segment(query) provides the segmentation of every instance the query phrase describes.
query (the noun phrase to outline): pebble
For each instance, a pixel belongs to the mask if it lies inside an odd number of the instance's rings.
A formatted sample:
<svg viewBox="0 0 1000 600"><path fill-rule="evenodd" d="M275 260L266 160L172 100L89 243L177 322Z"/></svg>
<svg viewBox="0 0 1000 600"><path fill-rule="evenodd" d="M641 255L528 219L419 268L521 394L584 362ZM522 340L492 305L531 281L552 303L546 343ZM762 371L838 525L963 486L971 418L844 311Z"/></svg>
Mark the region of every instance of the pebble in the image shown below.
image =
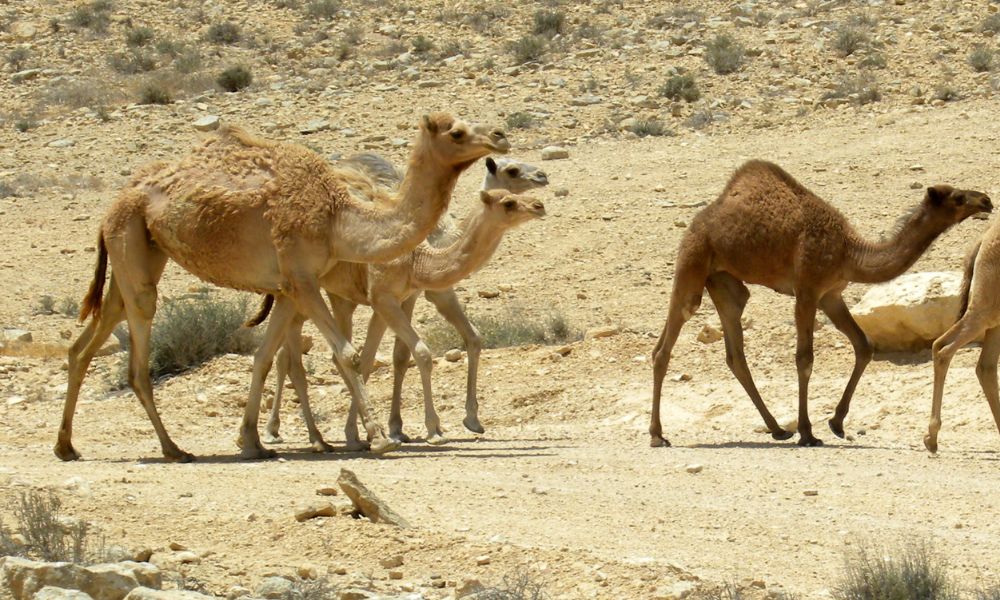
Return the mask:
<svg viewBox="0 0 1000 600"><path fill-rule="evenodd" d="M300 134L307 135L329 130L332 127L328 121L319 119L315 119L308 122L298 130Z"/></svg>
<svg viewBox="0 0 1000 600"><path fill-rule="evenodd" d="M445 360L449 362L458 362L462 359L463 355L462 351L458 349L449 349L444 355Z"/></svg>
<svg viewBox="0 0 1000 600"><path fill-rule="evenodd" d="M487 299L491 299L496 298L500 296L500 291L496 289L482 289L477 292L479 297Z"/></svg>
<svg viewBox="0 0 1000 600"><path fill-rule="evenodd" d="M339 495L339 489L336 487L321 487L316 490L316 495L327 496L335 496Z"/></svg>
<svg viewBox="0 0 1000 600"><path fill-rule="evenodd" d="M569 189L564 187L555 189L553 193L554 197L567 197L569 194Z"/></svg>
<svg viewBox="0 0 1000 600"><path fill-rule="evenodd" d="M541 160L556 160L569 158L569 151L565 148L558 146L547 146L541 150Z"/></svg>
<svg viewBox="0 0 1000 600"><path fill-rule="evenodd" d="M395 555L390 557L384 558L379 561L381 566L387 569L391 569L399 567L404 564L404 559L402 555Z"/></svg>
<svg viewBox="0 0 1000 600"><path fill-rule="evenodd" d="M695 474L699 473L703 471L703 466L699 464L690 464L685 467L686 472L691 474Z"/></svg>
<svg viewBox="0 0 1000 600"><path fill-rule="evenodd" d="M923 186L921 182L917 181L914 181L910 183L910 189L921 189Z"/></svg>
<svg viewBox="0 0 1000 600"><path fill-rule="evenodd" d="M207 115L196 120L193 124L193 126L196 130L205 132L214 130L218 128L220 124L220 118L215 115Z"/></svg>
<svg viewBox="0 0 1000 600"><path fill-rule="evenodd" d="M487 565L491 563L491 557L488 555L482 555L476 558L476 564L480 566Z"/></svg>
<svg viewBox="0 0 1000 600"><path fill-rule="evenodd" d="M706 344L711 344L723 339L724 335L722 331L710 325L706 324L698 334L696 339L700 342Z"/></svg>
<svg viewBox="0 0 1000 600"><path fill-rule="evenodd" d="M332 504L328 503L313 505L301 507L294 515L296 521L301 522L314 518L321 517L331 517L337 514L336 510Z"/></svg>
<svg viewBox="0 0 1000 600"><path fill-rule="evenodd" d="M49 142L46 146L53 148L66 148L74 146L77 143L73 140L69 139L60 139Z"/></svg>
<svg viewBox="0 0 1000 600"><path fill-rule="evenodd" d="M802 492L806 496L817 496L818 494L818 490L816 489L807 489Z"/></svg>
<svg viewBox="0 0 1000 600"><path fill-rule="evenodd" d="M589 329L585 332L584 339L587 340L610 337L620 334L620 328L617 326L604 326Z"/></svg>

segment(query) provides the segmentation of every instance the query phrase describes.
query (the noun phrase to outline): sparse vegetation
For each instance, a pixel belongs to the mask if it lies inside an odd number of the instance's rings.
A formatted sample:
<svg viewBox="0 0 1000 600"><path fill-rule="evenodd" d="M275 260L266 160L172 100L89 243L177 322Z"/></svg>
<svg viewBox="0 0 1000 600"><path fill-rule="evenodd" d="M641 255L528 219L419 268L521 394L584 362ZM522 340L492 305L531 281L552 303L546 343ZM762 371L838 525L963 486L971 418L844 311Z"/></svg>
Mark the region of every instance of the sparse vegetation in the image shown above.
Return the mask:
<svg viewBox="0 0 1000 600"><path fill-rule="evenodd" d="M156 69L157 65L155 57L151 54L141 49L134 49L124 53L116 53L111 55L108 60L112 68L119 73L127 75L131 75L148 72Z"/></svg>
<svg viewBox="0 0 1000 600"><path fill-rule="evenodd" d="M511 43L509 48L514 57L516 63L521 64L534 61L538 61L545 53L547 48L547 40L544 36L536 35L526 35Z"/></svg>
<svg viewBox="0 0 1000 600"><path fill-rule="evenodd" d="M24 133L38 126L38 122L31 116L21 116L14 119L14 126L17 131Z"/></svg>
<svg viewBox="0 0 1000 600"><path fill-rule="evenodd" d="M105 106L116 97L116 92L95 79L58 79L46 88L42 95L41 102L47 105L54 104L74 109L82 107L88 107L97 110Z"/></svg>
<svg viewBox="0 0 1000 600"><path fill-rule="evenodd" d="M232 45L237 44L241 38L240 28L237 24L230 22L222 22L211 25L206 34L205 38L209 43Z"/></svg>
<svg viewBox="0 0 1000 600"><path fill-rule="evenodd" d="M88 562L88 526L82 521L67 519L59 513L63 502L54 494L30 491L21 493L14 502L13 511L17 524L17 530L23 538L25 544L18 543L10 532L0 522L0 548L12 554L48 561L58 561L78 563Z"/></svg>
<svg viewBox="0 0 1000 600"><path fill-rule="evenodd" d="M704 56L710 67L718 74L728 74L738 71L744 63L746 50L735 38L725 34L720 34L710 41L706 43Z"/></svg>
<svg viewBox="0 0 1000 600"><path fill-rule="evenodd" d="M104 0L94 0L88 4L75 8L71 14L69 22L71 26L82 29L88 29L93 32L101 34L106 32L110 23L110 12L112 8L112 3Z"/></svg>
<svg viewBox="0 0 1000 600"><path fill-rule="evenodd" d="M32 314L37 315L50 315L55 313L55 298L49 294L42 294L37 299L35 304L32 309Z"/></svg>
<svg viewBox="0 0 1000 600"><path fill-rule="evenodd" d="M435 48L433 41L422 35L418 35L411 40L411 45L413 53L420 55L427 55Z"/></svg>
<svg viewBox="0 0 1000 600"><path fill-rule="evenodd" d="M684 125L692 129L699 130L703 129L714 122L715 119L714 114L710 109L705 109L696 112L691 115L684 121Z"/></svg>
<svg viewBox="0 0 1000 600"><path fill-rule="evenodd" d="M167 300L161 303L155 318L150 341L150 376L156 378L182 372L199 365L216 356L229 353L247 354L255 350L258 340L256 331L242 327L247 317L248 301L246 297L233 301L215 299L203 293L193 297ZM125 386L128 364L123 364L118 383ZM127 347L128 336L116 334L123 347Z"/></svg>
<svg viewBox="0 0 1000 600"><path fill-rule="evenodd" d="M983 32L995 34L1000 32L1000 13L993 13L984 19L981 25L981 29Z"/></svg>
<svg viewBox="0 0 1000 600"><path fill-rule="evenodd" d="M969 65L977 72L987 72L992 71L995 66L996 52L990 47L983 45L976 45L970 53L968 59Z"/></svg>
<svg viewBox="0 0 1000 600"><path fill-rule="evenodd" d="M976 591L975 600L1000 600L1000 583L990 588L982 589Z"/></svg>
<svg viewBox="0 0 1000 600"><path fill-rule="evenodd" d="M6 61L13 71L20 71L25 65L31 54L30 50L26 47L21 46L13 49L8 52L5 58Z"/></svg>
<svg viewBox="0 0 1000 600"><path fill-rule="evenodd" d="M153 104L164 105L173 103L173 94L169 87L162 81L157 79L153 79L142 84L139 91L139 104Z"/></svg>
<svg viewBox="0 0 1000 600"><path fill-rule="evenodd" d="M852 24L843 24L838 29L833 44L833 46L839 55L844 57L848 56L865 47L870 43L870 38L867 32L862 28Z"/></svg>
<svg viewBox="0 0 1000 600"><path fill-rule="evenodd" d="M202 58L200 52L195 48L188 48L174 60L173 65L174 69L179 73L184 74L194 73L200 69L202 65Z"/></svg>
<svg viewBox="0 0 1000 600"><path fill-rule="evenodd" d="M65 296L59 302L57 308L58 312L64 316L71 318L75 318L79 315L80 309L79 304L73 297Z"/></svg>
<svg viewBox="0 0 1000 600"><path fill-rule="evenodd" d="M221 89L230 92L236 92L246 88L252 83L253 77L251 71L247 68L243 66L234 66L226 69L217 77L216 82Z"/></svg>
<svg viewBox="0 0 1000 600"><path fill-rule="evenodd" d="M333 20L341 10L341 4L339 0L312 0L307 6L307 13L311 18L319 20Z"/></svg>
<svg viewBox="0 0 1000 600"><path fill-rule="evenodd" d="M516 574L504 576L499 585L482 590L475 595L477 600L546 600L550 597L542 583L534 580L530 574L525 572L520 572Z"/></svg>
<svg viewBox="0 0 1000 600"><path fill-rule="evenodd" d="M483 339L484 348L496 348L534 344L559 344L582 339L582 332L572 326L564 314L554 311L541 316L526 317L523 310L508 309L497 315L472 316L472 320ZM464 348L464 343L453 327L440 319L422 335L424 339L433 350L443 352L452 348Z"/></svg>
<svg viewBox="0 0 1000 600"><path fill-rule="evenodd" d="M505 122L508 129L528 129L535 125L535 118L531 113L519 111L507 115Z"/></svg>
<svg viewBox="0 0 1000 600"><path fill-rule="evenodd" d="M495 2L487 2L487 3L476 6L465 15L464 20L471 28L480 33L491 34L495 33L498 28L498 24L502 24L507 22L510 16L510 9L503 5Z"/></svg>
<svg viewBox="0 0 1000 600"><path fill-rule="evenodd" d="M957 600L959 596L947 575L941 558L934 553L924 544L913 543L893 550L863 546L848 556L843 575L839 584L834 591L834 597L840 600Z"/></svg>
<svg viewBox="0 0 1000 600"><path fill-rule="evenodd" d="M663 122L655 118L648 119L638 119L627 129L640 137L674 135Z"/></svg>
<svg viewBox="0 0 1000 600"><path fill-rule="evenodd" d="M885 56L882 52L868 52L858 63L859 67L873 69L884 69L887 65L887 60Z"/></svg>
<svg viewBox="0 0 1000 600"><path fill-rule="evenodd" d="M151 42L154 38L154 31L148 27L138 27L127 30L125 37L126 43L129 47L137 48L145 46Z"/></svg>
<svg viewBox="0 0 1000 600"><path fill-rule="evenodd" d="M940 100L946 102L957 100L960 98L960 94L950 81L944 81L936 86L933 96L934 100Z"/></svg>
<svg viewBox="0 0 1000 600"><path fill-rule="evenodd" d="M683 100L690 103L699 99L701 95L696 83L694 75L689 74L681 74L670 77L659 89L659 94L664 97L674 100Z"/></svg>
<svg viewBox="0 0 1000 600"><path fill-rule="evenodd" d="M542 9L534 12L534 19L533 34L540 35L550 38L563 33L565 25L566 16L564 12L556 10L546 10Z"/></svg>

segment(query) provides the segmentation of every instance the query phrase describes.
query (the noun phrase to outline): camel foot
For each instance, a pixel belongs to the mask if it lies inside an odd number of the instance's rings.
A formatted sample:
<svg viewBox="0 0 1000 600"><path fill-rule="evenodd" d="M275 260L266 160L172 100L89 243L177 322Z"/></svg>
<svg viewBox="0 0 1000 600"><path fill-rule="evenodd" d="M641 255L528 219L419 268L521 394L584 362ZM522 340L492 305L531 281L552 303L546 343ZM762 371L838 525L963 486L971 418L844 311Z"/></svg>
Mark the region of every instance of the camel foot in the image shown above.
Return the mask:
<svg viewBox="0 0 1000 600"><path fill-rule="evenodd" d="M480 434L486 433L484 428L476 417L466 417L463 421L463 425L470 431Z"/></svg>
<svg viewBox="0 0 1000 600"><path fill-rule="evenodd" d="M323 440L320 439L315 441L311 442L311 447L313 452L320 453L330 453L335 451L334 447Z"/></svg>
<svg viewBox="0 0 1000 600"><path fill-rule="evenodd" d="M936 436L932 436L928 434L924 436L923 441L926 449L933 454L936 454L938 450L938 444Z"/></svg>
<svg viewBox="0 0 1000 600"><path fill-rule="evenodd" d="M667 439L660 435L652 435L650 443L650 447L670 447L671 443Z"/></svg>
<svg viewBox="0 0 1000 600"><path fill-rule="evenodd" d="M369 442L356 439L346 441L346 451L351 452L364 452L370 450L371 446Z"/></svg>
<svg viewBox="0 0 1000 600"><path fill-rule="evenodd" d="M184 463L188 463L196 461L194 455L181 450L176 447L165 449L163 453L164 458L169 462Z"/></svg>
<svg viewBox="0 0 1000 600"><path fill-rule="evenodd" d="M240 452L239 457L242 460L259 460L277 458L277 452L273 450L261 447L257 448L245 448Z"/></svg>
<svg viewBox="0 0 1000 600"><path fill-rule="evenodd" d="M449 441L444 435L438 432L439 433L429 434L427 435L426 442L431 445L443 445Z"/></svg>
<svg viewBox="0 0 1000 600"><path fill-rule="evenodd" d="M412 443L413 440L406 434L401 431L394 433L390 433L390 439L400 443Z"/></svg>
<svg viewBox="0 0 1000 600"><path fill-rule="evenodd" d="M828 423L831 430L838 438L845 439L845 434L842 422L835 421L833 418Z"/></svg>
<svg viewBox="0 0 1000 600"><path fill-rule="evenodd" d="M373 454L380 455L397 450L401 447L401 442L393 439L383 438L376 439L371 442L370 450Z"/></svg>
<svg viewBox="0 0 1000 600"><path fill-rule="evenodd" d="M57 443L54 448L55 455L62 461L71 461L80 460L81 456L73 447L71 443Z"/></svg>
<svg viewBox="0 0 1000 600"><path fill-rule="evenodd" d="M772 431L771 434L773 439L781 441L789 439L794 436L794 432L781 429L776 430L778 431Z"/></svg>
<svg viewBox="0 0 1000 600"><path fill-rule="evenodd" d="M798 443L799 446L806 447L819 447L823 446L823 442L819 439L810 434L808 435L800 436Z"/></svg>
<svg viewBox="0 0 1000 600"><path fill-rule="evenodd" d="M262 441L269 444L277 444L284 443L283 438L278 433L266 432Z"/></svg>

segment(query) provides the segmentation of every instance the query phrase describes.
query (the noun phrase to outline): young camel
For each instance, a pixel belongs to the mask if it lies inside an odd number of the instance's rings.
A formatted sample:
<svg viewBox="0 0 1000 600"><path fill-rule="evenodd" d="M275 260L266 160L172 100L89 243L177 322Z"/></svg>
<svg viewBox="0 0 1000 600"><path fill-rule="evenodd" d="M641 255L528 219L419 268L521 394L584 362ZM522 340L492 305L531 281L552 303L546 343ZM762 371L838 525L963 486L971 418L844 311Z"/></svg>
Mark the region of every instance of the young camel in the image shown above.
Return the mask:
<svg viewBox="0 0 1000 600"><path fill-rule="evenodd" d="M945 379L953 356L961 348L984 334L982 347L976 372L997 426L1000 432L1000 391L998 387L997 364L1000 357L1000 300L995 294L1000 285L1000 273L996 270L1000 262L1000 222L994 221L966 260L962 289L962 300L959 320L933 343L934 377L932 411L927 434L924 438L925 448L936 454L938 447L937 435L941 427L941 409Z"/></svg>
<svg viewBox="0 0 1000 600"><path fill-rule="evenodd" d="M387 438L373 417L362 380L356 371L359 356L338 329L320 293L319 279L338 261L387 262L411 250L426 237L446 209L459 174L480 158L492 152L506 152L510 145L501 130L467 123L442 113L424 117L400 191L392 198L355 171L334 169L320 157L302 146L264 141L235 128L225 128L178 161L152 163L135 175L109 210L100 227L96 273L81 310L81 320L93 314L94 318L69 351L69 381L63 417L54 451L63 461L80 458L71 442L72 420L82 380L93 355L124 316L128 320L130 335L129 382L145 408L156 431L165 457L173 461L190 461L194 457L178 448L166 433L155 407L148 369L150 329L156 306L157 284L169 257L204 281L231 288L276 295L274 314L255 357L249 398L241 425L242 459L274 457L275 453L261 446L257 426L263 378L295 315L301 311L314 321L334 351L335 360L373 438L372 452L386 452L399 446ZM108 260L113 270L107 296L101 301Z"/></svg>
<svg viewBox="0 0 1000 600"><path fill-rule="evenodd" d="M418 280L435 281L435 274L421 276L406 272L415 263L399 259L390 265L374 269L352 266L343 268L344 281L348 282L348 293L342 293L343 282L327 290L336 318L343 324L350 340L352 315L358 304L371 305L371 291L391 289L396 281L409 281L411 286ZM434 284L423 288L425 296L461 335L468 351L468 370L465 426L472 431L485 432L478 417L477 383L478 361L482 346L481 338L466 316L452 286L441 290ZM507 158L486 158L487 173L481 187L481 191L504 190L519 193L548 185L547 175L536 166ZM410 441L403 432L400 411L402 382L406 371L412 346L405 343L408 334L397 340L394 352L394 370L396 374L390 420L390 438L402 441ZM280 442L280 407L285 376L292 367L292 357L284 347L276 356L276 393L265 429L265 441L272 443ZM361 374L366 380L373 369L375 355L387 325L378 312L373 312L361 357ZM392 180L393 166L377 155L363 154L341 161L363 170L380 184L392 186L399 182ZM314 423L305 390L304 371L300 379L293 373L293 384L302 404L302 414L315 449L323 450L325 445ZM434 423L433 429L428 428L428 442L445 443L430 395L430 373L420 365L425 392L425 421ZM455 229L444 217L432 235L438 241L432 245L440 248L464 234L472 234L467 228ZM356 412L351 410L346 429L349 449L363 447L357 432ZM495 249L482 248L483 255L461 258L470 260L468 274L483 266ZM490 227L503 227L498 233L519 223L514 212ZM269 299L265 299L263 311L247 325L256 325L266 317ZM414 301L420 289L399 290ZM413 254L429 252L430 241L416 248ZM394 300L398 302L408 299L397 294ZM356 271L364 271L364 276L358 276ZM296 369L302 363L296 359ZM363 289L366 283L369 293Z"/></svg>
<svg viewBox="0 0 1000 600"><path fill-rule="evenodd" d="M844 437L843 425L855 387L872 356L872 346L852 317L841 295L849 282L877 283L890 280L906 271L941 233L971 215L992 210L990 199L983 193L938 185L927 188L924 201L904 217L891 239L874 242L863 240L837 210L805 188L777 165L757 160L745 163L731 177L720 196L695 217L680 243L667 321L653 353L654 379L650 431L652 447L671 445L661 432L660 409L662 386L672 349L683 324L695 313L707 288L723 324L727 364L752 400L775 440L788 439L793 434L782 429L768 410L754 384L746 361L740 318L750 295L745 283L758 284L795 297L795 320L797 332L796 364L798 373L798 420L799 446L817 446L823 443L813 435L808 413L808 386L813 360L813 334L817 307L850 339L855 353L855 365L829 427L837 436Z"/></svg>

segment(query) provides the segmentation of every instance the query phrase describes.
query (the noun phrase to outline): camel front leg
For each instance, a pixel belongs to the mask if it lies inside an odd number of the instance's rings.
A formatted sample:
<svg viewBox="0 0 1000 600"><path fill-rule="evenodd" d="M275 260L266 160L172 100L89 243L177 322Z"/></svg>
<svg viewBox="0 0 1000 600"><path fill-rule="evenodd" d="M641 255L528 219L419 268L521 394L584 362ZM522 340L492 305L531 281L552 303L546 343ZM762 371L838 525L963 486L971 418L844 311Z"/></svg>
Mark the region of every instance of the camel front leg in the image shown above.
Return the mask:
<svg viewBox="0 0 1000 600"><path fill-rule="evenodd" d="M334 447L325 442L316 425L308 396L308 385L305 371L302 361L303 350L301 332L304 319L300 316L296 316L287 335L284 348L288 356L288 372L300 402L302 416L307 428L310 442L315 452L334 452ZM272 417L277 412L273 411Z"/></svg>
<svg viewBox="0 0 1000 600"><path fill-rule="evenodd" d="M834 416L829 420L829 426L833 433L841 438L845 437L843 423L849 411L850 403L860 378L873 357L873 347L866 335L853 318L840 293L829 293L820 300L820 307L837 329L846 335L851 343L855 354L855 363L850 377L841 399L836 408Z"/></svg>
<svg viewBox="0 0 1000 600"><path fill-rule="evenodd" d="M709 277L706 286L718 312L723 328L727 364L754 404L773 438L777 440L786 440L793 436L793 432L786 431L781 427L768 409L755 385L746 359L741 318L749 297L749 291L743 283L730 275L720 272Z"/></svg>
<svg viewBox="0 0 1000 600"><path fill-rule="evenodd" d="M929 452L936 453L938 448L938 442L937 437L942 424L941 413L944 385L951 361L957 351L980 335L986 328L980 324L978 319L974 313L967 312L953 326L934 342L932 349L934 368L934 380L931 415L928 427L928 432L924 439L924 445ZM988 349L984 343L983 354Z"/></svg>
<svg viewBox="0 0 1000 600"><path fill-rule="evenodd" d="M450 288L442 291L426 291L425 296L427 300L433 303L439 313L458 331L464 342L467 354L467 381L465 410L466 414L463 423L468 430L481 434L485 432L478 415L477 380L479 360L483 344L479 333L468 319L454 290Z"/></svg>
<svg viewBox="0 0 1000 600"><path fill-rule="evenodd" d="M822 446L823 442L813 435L808 412L808 387L813 365L813 342L817 304L811 296L801 293L796 296L795 319L797 334L796 363L798 378L798 419L799 445L813 447Z"/></svg>
<svg viewBox="0 0 1000 600"><path fill-rule="evenodd" d="M371 451L379 455L399 448L400 443L387 439L381 426L375 419L363 381L357 371L360 361L360 357L343 334L339 330L314 281L299 280L293 283L294 289L294 298L299 310L312 320L332 348L335 360L352 397L352 402L357 404L361 419L371 441Z"/></svg>
<svg viewBox="0 0 1000 600"><path fill-rule="evenodd" d="M1000 357L1000 327L993 327L986 332L981 353L976 370L980 382L994 418L998 431L1000 431L1000 390L998 386L997 368Z"/></svg>
<svg viewBox="0 0 1000 600"><path fill-rule="evenodd" d="M264 441L268 443L283 443L283 439L280 434L280 407L282 402L284 386L284 382L289 372L291 360L287 342L276 354L275 359L276 384L274 397L271 403L269 418L265 426L265 436ZM292 335L291 330L288 335Z"/></svg>
<svg viewBox="0 0 1000 600"><path fill-rule="evenodd" d="M394 351L394 379L392 405L390 420L390 436L396 439L402 439L402 422L400 413L402 384L408 361L408 355L411 351L420 372L423 390L425 419L428 443L436 445L447 442L441 429L439 417L433 405L431 378L433 359L431 352L413 328L410 321L417 297L412 295L401 304L389 294L383 294L373 298L373 308L394 332L397 341ZM407 351L399 350L402 343Z"/></svg>
<svg viewBox="0 0 1000 600"><path fill-rule="evenodd" d="M111 334L115 327L124 317L124 305L116 284L114 275L112 275L108 293L103 301L100 314L94 316L68 352L68 384L62 418L54 450L57 457L64 461L77 460L81 457L72 444L72 423L82 383L93 357Z"/></svg>

